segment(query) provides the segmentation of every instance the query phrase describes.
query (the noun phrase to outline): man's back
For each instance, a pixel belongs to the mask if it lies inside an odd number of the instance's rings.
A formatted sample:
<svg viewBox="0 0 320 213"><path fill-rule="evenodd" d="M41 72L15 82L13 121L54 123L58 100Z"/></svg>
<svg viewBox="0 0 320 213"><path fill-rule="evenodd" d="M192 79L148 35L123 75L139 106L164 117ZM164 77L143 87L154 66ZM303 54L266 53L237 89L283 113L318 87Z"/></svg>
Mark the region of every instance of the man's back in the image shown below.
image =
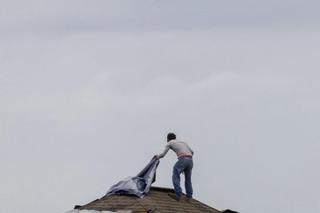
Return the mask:
<svg viewBox="0 0 320 213"><path fill-rule="evenodd" d="M191 156L193 155L193 151L189 146L188 144L182 141L176 140L170 140L172 141L168 142L167 146L169 146L169 148L170 148L176 153L178 157L185 156Z"/></svg>
<svg viewBox="0 0 320 213"><path fill-rule="evenodd" d="M159 155L159 158L161 158L165 156L169 149L171 149L176 153L178 158L184 156L193 156L193 151L189 146L188 144L182 141L181 141L174 139L172 140L170 140L167 144L164 151Z"/></svg>

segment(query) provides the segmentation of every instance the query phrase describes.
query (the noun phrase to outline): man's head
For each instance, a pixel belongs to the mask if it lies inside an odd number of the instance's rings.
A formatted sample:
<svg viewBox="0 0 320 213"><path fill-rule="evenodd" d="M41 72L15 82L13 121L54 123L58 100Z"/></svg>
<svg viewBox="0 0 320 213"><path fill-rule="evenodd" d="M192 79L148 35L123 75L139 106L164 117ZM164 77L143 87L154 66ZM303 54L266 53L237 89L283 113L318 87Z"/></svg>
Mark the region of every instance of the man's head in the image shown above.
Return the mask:
<svg viewBox="0 0 320 213"><path fill-rule="evenodd" d="M167 142L171 141L172 140L176 139L176 135L173 133L168 133L167 138Z"/></svg>

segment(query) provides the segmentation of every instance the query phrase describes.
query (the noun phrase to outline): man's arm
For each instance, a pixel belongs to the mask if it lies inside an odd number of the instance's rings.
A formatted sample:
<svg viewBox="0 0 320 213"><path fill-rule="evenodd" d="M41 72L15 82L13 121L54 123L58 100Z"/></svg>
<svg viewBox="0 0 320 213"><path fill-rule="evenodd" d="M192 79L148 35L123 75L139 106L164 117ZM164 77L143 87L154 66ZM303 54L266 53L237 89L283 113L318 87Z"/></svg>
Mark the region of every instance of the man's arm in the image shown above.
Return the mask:
<svg viewBox="0 0 320 213"><path fill-rule="evenodd" d="M162 158L166 155L170 148L170 144L167 144L164 151L162 153L158 155L157 156L158 159Z"/></svg>

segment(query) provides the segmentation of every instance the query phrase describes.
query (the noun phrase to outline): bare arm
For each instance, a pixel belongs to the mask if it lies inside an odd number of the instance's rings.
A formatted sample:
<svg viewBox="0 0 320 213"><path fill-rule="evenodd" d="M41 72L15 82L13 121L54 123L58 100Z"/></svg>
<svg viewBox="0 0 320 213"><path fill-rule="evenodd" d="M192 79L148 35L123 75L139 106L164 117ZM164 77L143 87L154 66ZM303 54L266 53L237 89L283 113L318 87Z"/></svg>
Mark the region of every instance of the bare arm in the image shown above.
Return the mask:
<svg viewBox="0 0 320 213"><path fill-rule="evenodd" d="M167 144L164 151L160 154L159 153L158 158L162 158L166 155L170 148L170 146L171 145Z"/></svg>

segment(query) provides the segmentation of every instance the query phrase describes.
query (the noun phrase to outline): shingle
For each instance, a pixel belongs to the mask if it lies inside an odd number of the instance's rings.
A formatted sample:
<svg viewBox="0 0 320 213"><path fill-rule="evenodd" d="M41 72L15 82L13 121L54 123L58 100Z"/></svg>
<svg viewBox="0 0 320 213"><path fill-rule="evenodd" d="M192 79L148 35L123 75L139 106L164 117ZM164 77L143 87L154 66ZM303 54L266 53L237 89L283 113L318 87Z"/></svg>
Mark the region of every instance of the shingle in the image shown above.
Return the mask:
<svg viewBox="0 0 320 213"><path fill-rule="evenodd" d="M112 211L123 210L131 210L136 213L148 212L159 213L219 213L221 212L199 201L192 199L190 203L185 201L185 195L179 203L168 196L169 193L175 194L173 189L157 187L151 187L149 193L143 198L139 198L132 196L118 195L114 195L106 197L103 197L78 208L78 209L95 210L101 211L104 210Z"/></svg>

